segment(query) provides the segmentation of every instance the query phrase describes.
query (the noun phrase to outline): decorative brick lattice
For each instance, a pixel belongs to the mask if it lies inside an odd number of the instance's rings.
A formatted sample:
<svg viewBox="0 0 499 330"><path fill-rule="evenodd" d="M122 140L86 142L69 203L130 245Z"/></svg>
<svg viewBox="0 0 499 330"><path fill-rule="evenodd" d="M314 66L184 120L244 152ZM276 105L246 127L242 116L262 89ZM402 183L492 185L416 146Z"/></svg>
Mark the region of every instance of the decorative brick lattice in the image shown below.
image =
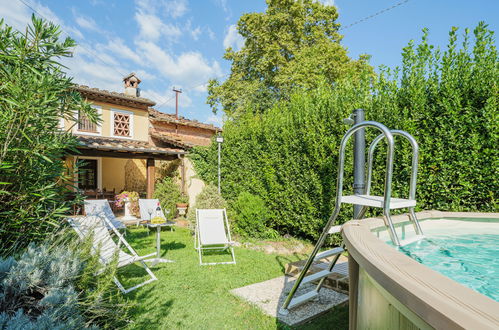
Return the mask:
<svg viewBox="0 0 499 330"><path fill-rule="evenodd" d="M114 113L114 135L116 136L120 136L129 137L131 132L130 131L130 116L129 114L119 113Z"/></svg>

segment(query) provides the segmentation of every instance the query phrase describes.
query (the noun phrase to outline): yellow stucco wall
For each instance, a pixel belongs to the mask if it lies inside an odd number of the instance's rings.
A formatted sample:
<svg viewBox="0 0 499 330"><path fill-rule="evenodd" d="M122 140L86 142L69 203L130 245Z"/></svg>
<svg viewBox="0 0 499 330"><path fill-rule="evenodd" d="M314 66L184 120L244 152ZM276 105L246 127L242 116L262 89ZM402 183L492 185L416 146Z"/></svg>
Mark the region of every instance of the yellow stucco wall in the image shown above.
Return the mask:
<svg viewBox="0 0 499 330"><path fill-rule="evenodd" d="M147 184L146 164L146 160L136 159L113 158L105 157L91 157L79 156L78 159L97 159L98 161L98 182L98 188L110 191L114 189L116 193L126 190L136 191L140 193L145 193ZM74 164L77 158L78 157L68 157L66 160L66 165L70 173L73 173ZM73 178L77 179L76 174Z"/></svg>
<svg viewBox="0 0 499 330"><path fill-rule="evenodd" d="M113 110L121 110L131 112L133 113L132 126L132 136L129 138L135 140L148 141L149 121L149 116L148 111L140 109L124 106L101 102L88 100L98 107L98 111L100 111L102 120L100 132L100 136L109 137L113 137L112 133ZM66 130L72 130L72 132L78 134L77 127L74 122L65 120L64 125Z"/></svg>

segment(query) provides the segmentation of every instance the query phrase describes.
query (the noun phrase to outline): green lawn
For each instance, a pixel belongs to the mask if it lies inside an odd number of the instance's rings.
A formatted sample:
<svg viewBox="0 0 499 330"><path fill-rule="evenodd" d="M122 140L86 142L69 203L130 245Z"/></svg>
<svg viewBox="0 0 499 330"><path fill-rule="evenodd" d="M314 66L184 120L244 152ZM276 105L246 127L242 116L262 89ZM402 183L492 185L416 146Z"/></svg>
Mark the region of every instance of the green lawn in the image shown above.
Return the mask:
<svg viewBox="0 0 499 330"><path fill-rule="evenodd" d="M241 248L235 248L237 265L199 266L197 253L193 246L193 237L188 229L178 228L174 232L162 231L162 257L175 260L175 263L163 263L151 268L159 280L127 294L127 297L137 303L132 312L132 322L128 328L135 329L266 329L287 329L275 319L264 314L257 308L230 294L229 290L274 278L283 275L285 264L298 259L298 256L292 257L266 254L262 252ZM306 325L301 326L300 329L348 329L348 307L340 307ZM125 237L141 256L155 251L155 233L148 234L146 229L132 228ZM145 271L138 266L130 266L120 270L120 279L129 286L145 278ZM213 260L223 258L230 260L229 255L208 256Z"/></svg>

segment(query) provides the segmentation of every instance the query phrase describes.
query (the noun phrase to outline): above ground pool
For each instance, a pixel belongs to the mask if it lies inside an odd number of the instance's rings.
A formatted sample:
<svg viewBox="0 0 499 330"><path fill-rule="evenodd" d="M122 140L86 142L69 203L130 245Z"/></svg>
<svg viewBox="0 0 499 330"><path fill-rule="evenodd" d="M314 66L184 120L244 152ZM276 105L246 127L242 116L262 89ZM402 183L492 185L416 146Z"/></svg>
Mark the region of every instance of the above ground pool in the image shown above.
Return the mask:
<svg viewBox="0 0 499 330"><path fill-rule="evenodd" d="M466 286L499 302L499 219L467 218L450 218L448 219L438 219L424 220L420 222L425 238L399 248L400 251L413 259ZM406 230L402 239L409 238L414 235L413 230ZM391 245L391 240L386 242Z"/></svg>
<svg viewBox="0 0 499 330"><path fill-rule="evenodd" d="M425 238L397 248L392 243L382 218L373 218L349 221L343 226L342 235L349 254L350 294L350 323L353 329L373 328L379 329L499 329L499 213L460 213L433 211L417 212ZM397 234L402 242L406 239L409 243L416 234L406 215L393 216Z"/></svg>

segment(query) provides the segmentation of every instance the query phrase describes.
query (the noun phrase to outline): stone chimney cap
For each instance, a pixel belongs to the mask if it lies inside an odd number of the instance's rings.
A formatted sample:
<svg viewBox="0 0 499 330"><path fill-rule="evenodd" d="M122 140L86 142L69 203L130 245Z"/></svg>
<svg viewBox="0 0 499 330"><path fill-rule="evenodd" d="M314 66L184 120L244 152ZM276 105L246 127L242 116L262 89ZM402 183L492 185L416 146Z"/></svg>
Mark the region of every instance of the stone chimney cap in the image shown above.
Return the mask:
<svg viewBox="0 0 499 330"><path fill-rule="evenodd" d="M136 75L133 71L132 73L131 73L123 78L123 81L129 80L132 81L137 81L135 82L140 83L141 81Z"/></svg>

